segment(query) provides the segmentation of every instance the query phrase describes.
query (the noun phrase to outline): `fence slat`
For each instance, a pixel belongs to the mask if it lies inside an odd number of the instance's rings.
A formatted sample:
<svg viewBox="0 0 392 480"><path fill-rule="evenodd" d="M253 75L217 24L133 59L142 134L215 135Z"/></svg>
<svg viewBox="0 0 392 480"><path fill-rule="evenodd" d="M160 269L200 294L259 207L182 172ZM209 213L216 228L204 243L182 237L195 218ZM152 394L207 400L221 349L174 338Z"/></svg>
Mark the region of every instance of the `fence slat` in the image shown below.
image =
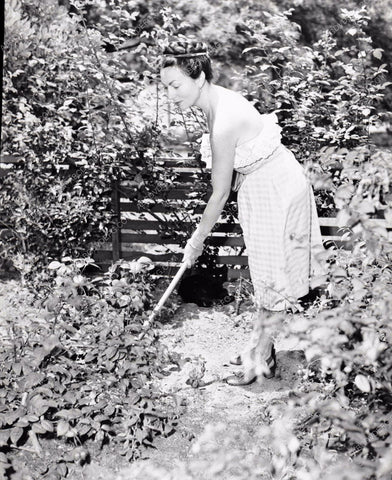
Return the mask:
<svg viewBox="0 0 392 480"><path fill-rule="evenodd" d="M122 229L123 233L131 233L126 230L139 231L141 236L143 231L158 231L159 228L161 230L165 227L172 228L179 223L172 220L168 220L160 223L158 220L126 220L122 225ZM330 220L332 219L327 219L326 225L320 222L321 226L320 225L321 232L323 237L331 239L338 238L342 235L342 229L336 225L336 219L335 222L335 226ZM218 223L213 232L226 233L233 233L242 234L242 229L239 223ZM189 222L182 222L183 227L191 227L193 223Z"/></svg>
<svg viewBox="0 0 392 480"><path fill-rule="evenodd" d="M152 192L155 197L151 199L155 201L158 196L163 201L167 199L172 200L186 200L205 201L208 199L204 197L210 196L211 192L207 192L204 196L200 197L200 192L192 192L189 187L185 188L172 187L171 189L165 190L162 188L154 192ZM128 188L121 188L121 197L125 197L134 198L135 193L132 189Z"/></svg>
<svg viewBox="0 0 392 480"><path fill-rule="evenodd" d="M147 253L143 251L122 251L122 259L129 261L137 259L144 256L149 258L155 262L180 262L182 258L182 254L180 253L175 254L173 253L157 254ZM98 250L94 255L94 259L99 262L99 261L112 260L111 251L107 250Z"/></svg>
<svg viewBox="0 0 392 480"><path fill-rule="evenodd" d="M175 212L179 205L173 202L172 204L164 205L160 204L156 204L150 207L153 213L160 213L169 214ZM148 213L145 208L141 208L141 206L130 202L125 202L121 201L120 206L121 204L121 211L123 212L144 213ZM201 214L204 210L205 204L201 203L201 204L195 207L193 211L197 214L199 213Z"/></svg>
<svg viewBox="0 0 392 480"><path fill-rule="evenodd" d="M126 230L158 230L159 226L162 230L162 226L166 226L169 228L173 227L179 223L172 220L165 221L164 223L153 220L128 220L123 223L122 227L122 231L127 234ZM242 230L238 222L234 224L229 223L219 223L217 227L213 230L216 232L229 233L236 233L240 234ZM193 224L190 222L180 222L185 227L191 227Z"/></svg>
<svg viewBox="0 0 392 480"><path fill-rule="evenodd" d="M169 245L178 245L181 243L181 239L169 237L166 238L158 234L143 234L143 235L131 233L122 233L122 241L132 243L162 244ZM243 246L244 242L242 236L230 237L224 237L213 236L208 238L208 243L213 246Z"/></svg>

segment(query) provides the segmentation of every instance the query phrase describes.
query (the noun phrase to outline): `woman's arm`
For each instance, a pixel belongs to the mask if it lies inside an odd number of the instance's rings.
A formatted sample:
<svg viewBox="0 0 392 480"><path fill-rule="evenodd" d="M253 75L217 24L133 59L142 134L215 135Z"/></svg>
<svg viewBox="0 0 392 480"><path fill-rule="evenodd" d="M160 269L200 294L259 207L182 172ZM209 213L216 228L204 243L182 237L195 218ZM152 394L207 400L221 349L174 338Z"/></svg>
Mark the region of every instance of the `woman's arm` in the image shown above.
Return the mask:
<svg viewBox="0 0 392 480"><path fill-rule="evenodd" d="M235 133L232 128L221 132L217 132L212 135L211 143L212 157L212 169L211 176L212 192L202 216L199 226L202 231L206 232L206 237L212 229L219 218L225 204L230 193L233 172L236 138Z"/></svg>
<svg viewBox="0 0 392 480"><path fill-rule="evenodd" d="M184 252L184 259L190 267L202 252L204 241L212 229L219 218L225 204L230 193L235 154L236 136L234 128L225 128L225 130L219 131L215 131L211 138L212 160L212 171L211 175L212 193L208 201L199 224L196 230L188 242Z"/></svg>

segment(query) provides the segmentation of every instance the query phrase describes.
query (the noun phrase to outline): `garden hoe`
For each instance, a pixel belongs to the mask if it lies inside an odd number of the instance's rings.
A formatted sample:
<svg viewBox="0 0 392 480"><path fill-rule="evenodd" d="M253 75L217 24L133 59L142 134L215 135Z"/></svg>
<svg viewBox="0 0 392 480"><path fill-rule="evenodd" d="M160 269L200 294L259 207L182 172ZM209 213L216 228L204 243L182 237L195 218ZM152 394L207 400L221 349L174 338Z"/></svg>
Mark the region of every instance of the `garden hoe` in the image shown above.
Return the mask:
<svg viewBox="0 0 392 480"><path fill-rule="evenodd" d="M166 290L162 296L158 303L154 308L148 319L143 326L144 330L139 337L139 339L143 339L152 324L154 319L161 309L172 292L184 273L187 268L187 264L183 263L179 269Z"/></svg>

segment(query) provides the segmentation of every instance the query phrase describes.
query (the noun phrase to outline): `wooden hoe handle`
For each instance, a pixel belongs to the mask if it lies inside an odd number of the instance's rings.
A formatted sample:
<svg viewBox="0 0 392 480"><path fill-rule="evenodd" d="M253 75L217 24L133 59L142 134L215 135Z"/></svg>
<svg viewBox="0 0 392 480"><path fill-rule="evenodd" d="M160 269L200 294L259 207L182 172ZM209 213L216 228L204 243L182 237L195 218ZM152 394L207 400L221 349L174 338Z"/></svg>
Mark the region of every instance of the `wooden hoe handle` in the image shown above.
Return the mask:
<svg viewBox="0 0 392 480"><path fill-rule="evenodd" d="M162 296L158 303L154 308L147 321L145 325L145 331L141 334L140 338L144 337L148 329L151 325L154 319L161 309L165 303L184 273L187 268L187 264L183 263L179 269L166 290Z"/></svg>

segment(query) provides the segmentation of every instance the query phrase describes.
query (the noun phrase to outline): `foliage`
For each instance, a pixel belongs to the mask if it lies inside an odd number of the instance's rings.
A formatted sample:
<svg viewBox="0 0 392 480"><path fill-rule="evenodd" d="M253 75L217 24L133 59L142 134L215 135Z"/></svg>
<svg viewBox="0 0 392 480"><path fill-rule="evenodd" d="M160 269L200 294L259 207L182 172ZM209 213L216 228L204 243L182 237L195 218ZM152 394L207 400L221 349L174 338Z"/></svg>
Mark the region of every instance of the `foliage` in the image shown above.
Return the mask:
<svg viewBox="0 0 392 480"><path fill-rule="evenodd" d="M349 251L334 246L327 253L330 268L323 280L327 293L301 318L290 323L289 330L302 340L309 365L303 372L306 379L319 386L317 393L306 391L306 382L286 409L281 424L267 425L262 434L270 440L272 462L267 465L266 478L290 478L294 471L299 479L327 478L344 480L344 469L327 471L323 462L338 450L348 457L356 479L390 477L391 331L388 321L391 309L391 248L386 229L376 219L391 219L391 155L370 145L369 129L384 117L381 109L388 76L380 44L372 43L369 13L365 8L335 10L335 26L306 44L291 12L281 12L272 1L264 11L254 2L173 2L171 8L158 2L68 2L69 13L54 1L11 0L6 17L7 39L5 65L3 137L3 152L20 157L22 163L3 181L0 208L10 233L6 255L11 256L27 278L37 262L48 263L64 254L84 254L90 241L108 234L110 225L109 190L119 170L133 186L132 198L144 205L176 207L170 222L162 221L162 232L185 242L202 207L201 194L208 196L208 176L201 167L190 179L191 187L180 203L170 199L179 177L156 161L159 127L182 124L192 138L206 127L194 111L165 118L165 95L158 95L158 116L146 111L142 89L150 90L149 105L154 101L157 62L161 45L170 38L197 33L213 47L218 66L230 66L230 72L218 74L223 84L241 89L260 111L279 110L286 142L305 166L313 185L321 192L319 206L324 213L337 214ZM9 472L8 450L25 446L28 438L39 452L39 437L64 439L76 461L84 461L88 439L119 444L124 454L134 458L142 444L149 445L155 433L170 432L169 413L159 413L159 400L149 381L167 359L152 333L137 341L151 297L150 277L133 264L116 265L103 277L90 281L78 270L90 261L65 259L50 263L54 284L45 291L45 273L40 284L46 312L29 326L24 334L14 327L12 344L2 353L2 418L0 466ZM51 467L59 473L71 462L58 456ZM140 42L128 52L123 45L137 34ZM246 65L248 76L232 76L232 70ZM230 453L219 451L218 457L232 468ZM307 417L297 415L298 406L307 410ZM201 166L198 158L188 164ZM249 460L258 462L258 453Z"/></svg>
<svg viewBox="0 0 392 480"><path fill-rule="evenodd" d="M145 82L138 79L138 71L129 71L123 53L107 53L102 48L105 39L99 29L88 29L78 14L71 15L54 0L46 0L38 5L30 0L13 0L7 3L5 24L6 34L3 99L2 140L3 153L20 159L18 166L2 180L2 193L0 199L2 226L7 226L9 235L1 255L13 258L18 254L44 264L64 254L81 255L88 253L90 242L109 234L112 215L110 208L112 182L118 177L121 164L121 175L136 176L140 152L145 142L146 130L137 97ZM135 84L132 93L128 92L128 103L134 103L134 117L126 118L123 83L119 80L125 78Z"/></svg>
<svg viewBox="0 0 392 480"><path fill-rule="evenodd" d="M389 322L392 294L392 274L391 265L392 251L386 228L380 221L370 217L377 211L383 211L385 218L390 220L391 153L377 151L370 156L367 147L346 155L341 174L344 183L336 190L335 202L339 208L338 219L341 223L350 226L345 235L351 246L350 250L337 249L330 251L330 270L326 281L327 291L335 307L325 309L326 305L312 311L308 320L293 325L293 329L303 340L309 365L308 375L326 387L325 401L315 407L306 424L306 433L311 428L314 438L327 428L329 433L328 449L346 450L358 466L362 466L367 473L362 478L367 478L376 468L381 478L387 478L391 470L388 454L392 427L390 420L391 392L391 358L392 338Z"/></svg>
<svg viewBox="0 0 392 480"><path fill-rule="evenodd" d="M165 141L167 123L186 123L188 132L193 138L206 128L193 111L181 118L171 112L166 120L165 98L161 87L156 87L158 59L161 47L168 39L182 35L197 35L208 43L216 65L217 81L241 88L262 112L273 108L281 111L287 139L295 153L314 170L314 183L321 188L329 188L322 183L336 164L318 166L317 152L322 152L323 145L353 146L367 133L358 125L371 126L376 122L375 110L386 82L386 70L381 64L384 53L377 47L372 54L367 33L368 20L364 11L339 13L338 30L325 35L312 47L304 46L302 37L289 12L282 13L272 1L261 11L255 2L189 4L179 0L169 6L155 0L144 2L82 2L75 0L61 2L66 8L51 0L46 0L38 6L29 0L13 0L7 4L4 88L3 153L18 156L22 161L18 169L2 181L1 212L9 233L2 255L17 259L16 255L24 256L27 270L65 254L80 255L91 254L90 241L107 238L111 228L110 193L112 181L119 175L139 185L138 197L144 195L143 187L154 195L163 184L168 191L176 184L167 181L164 169L154 170L157 150ZM330 194L325 190L319 197L320 209L327 213L333 208ZM245 63L251 75L245 83L231 74L238 67L242 74ZM201 185L207 193L207 180L201 171L192 185ZM189 222L185 201L178 222ZM182 238L184 229L170 227L168 233ZM346 139L346 133L349 128L355 129Z"/></svg>
<svg viewBox="0 0 392 480"><path fill-rule="evenodd" d="M290 19L299 25L301 30L301 42L305 45L310 45L319 40L322 32L329 30L336 39L340 48L344 47L347 40L345 32L346 20L341 14L342 10L353 11L360 9L361 6L365 5L370 18L365 28L365 32L372 40L374 48L379 49L383 49L384 62L389 65L391 62L391 55L388 46L391 42L392 36L392 32L390 24L392 7L391 1L387 0L374 2L364 2L355 0L341 1L329 1L305 0L298 2L283 2L283 7L291 10ZM385 97L380 102L384 110L390 110L391 95L387 91ZM388 81L391 81L391 74L387 75Z"/></svg>
<svg viewBox="0 0 392 480"><path fill-rule="evenodd" d="M248 77L243 83L256 105L262 105L265 111L273 110L278 111L284 131L284 141L306 167L315 190L321 190L318 198L319 210L328 215L335 210L330 192L343 182L340 177L341 165L347 152L360 145L368 144L370 128L378 124L383 115L379 107L389 83L386 80L386 65L382 63L383 50L373 48L371 39L364 31L369 20L365 7L356 11L342 10L339 27L346 34L343 46L338 44L337 38L327 29L316 43L305 47L298 43L298 34L289 21L289 14L268 15L264 21L251 20L247 22L250 47L244 50L248 58Z"/></svg>
<svg viewBox="0 0 392 480"><path fill-rule="evenodd" d="M345 227L342 238L349 250L333 247L327 252L329 267L328 274L322 279L315 279L316 284L323 280L326 290L319 303L309 310L306 317L294 321L288 328L301 340L309 365L305 376L320 384L325 393L310 404L308 396L300 397L296 404L310 407L309 417L296 422L293 431L306 450L316 445L320 452L341 451L354 461L356 478L369 478L375 471L380 478L387 478L391 470L389 451L391 428L390 419L391 389L390 366L391 338L388 322L391 298L391 249L386 228L379 218L390 221L391 169L391 152L378 150L369 140L369 128L380 120L379 106L388 83L385 79L386 70L382 60L383 52L373 48L365 29L369 20L366 8L353 11L341 10L341 31L346 34L342 47L329 31L320 36L319 42L305 48L287 40L280 48L265 34L273 27L275 35L285 22L272 22L263 25L255 21L248 21L251 39L256 42L248 51L253 57L249 67L253 98L281 112L290 147L304 163L315 188L333 192L333 205L329 205L337 214L338 225ZM295 467L299 478L320 478L321 473L316 464L310 461L301 468ZM286 466L293 465L289 451L286 458ZM334 478L344 478L344 474L334 470ZM328 441L319 444L325 434Z"/></svg>
<svg viewBox="0 0 392 480"><path fill-rule="evenodd" d="M301 339L310 367L304 371L305 377L321 385L316 401L302 393L294 406L308 407L308 417L295 420L295 407L287 410L287 424L293 424L292 433L296 443L293 451L274 452L277 457L275 468L267 478L288 478L295 470L299 478L344 478L344 471L323 472L321 458L335 451L342 451L353 461L355 478L370 478L376 471L379 478L387 478L391 470L389 449L391 429L390 418L391 390L390 366L391 338L388 322L391 302L391 249L386 228L378 219L391 220L391 153L379 150L370 143L370 129L386 116L380 111L388 83L382 50L373 46L367 28L370 20L366 8L339 11L339 37L330 30L323 33L314 44L305 46L299 42L300 32L290 20L289 12L263 12L262 18L245 18L242 35L249 39L246 50L248 78L236 80L261 111L278 110L284 128L285 142L305 166L315 188L320 191L322 213L337 214L338 224L345 228L342 239L350 251L333 246L327 253L329 268L327 275L315 282L324 281L326 291L319 302L307 312L307 316L290 325L291 332ZM296 457L300 448L307 452L302 460ZM268 435L274 436L273 430L267 430ZM312 448L317 454L311 459Z"/></svg>
<svg viewBox="0 0 392 480"><path fill-rule="evenodd" d="M10 338L1 353L0 444L3 473L9 469L4 465L5 459L15 468L13 451L25 448L30 441L36 454L41 454L40 441L48 438L62 440L65 448L59 449L58 454L36 466L36 475L45 474L47 478L55 478L56 473L64 475L73 462L83 462L88 458L90 446L96 448L108 443L115 445L117 451L128 460L137 457L143 447L151 446L155 436L168 434L173 429L174 400L162 397L154 388L150 379L161 372L170 358L151 331L142 337L144 314L151 302L151 290L148 270L151 265L143 260L117 263L103 276L90 279L83 275L83 269L92 263L93 259L75 259L64 257L61 262L53 261L48 265L48 275L52 278L50 286L41 291L42 313L21 328L14 321L9 326Z"/></svg>

